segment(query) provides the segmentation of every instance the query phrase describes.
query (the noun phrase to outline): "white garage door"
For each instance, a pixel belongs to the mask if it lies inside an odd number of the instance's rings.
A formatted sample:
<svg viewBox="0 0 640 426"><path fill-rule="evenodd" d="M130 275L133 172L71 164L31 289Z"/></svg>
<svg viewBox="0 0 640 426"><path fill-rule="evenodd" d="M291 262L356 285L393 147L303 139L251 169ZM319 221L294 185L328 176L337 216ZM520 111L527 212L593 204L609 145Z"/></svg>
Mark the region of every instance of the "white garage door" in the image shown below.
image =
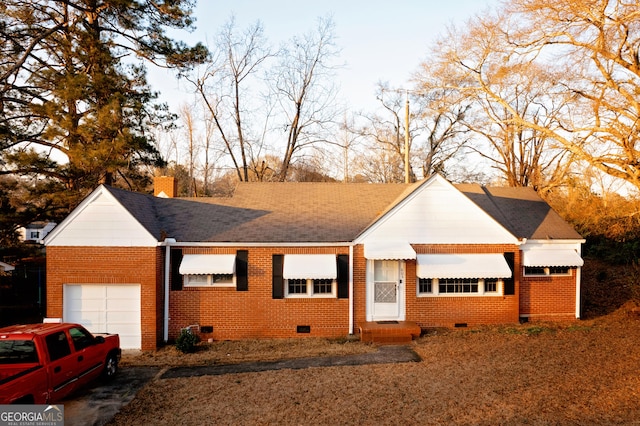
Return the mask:
<svg viewBox="0 0 640 426"><path fill-rule="evenodd" d="M91 284L68 284L64 287L63 304L63 321L68 322L78 323L95 333L117 333L120 337L120 344L122 349L141 349L141 316L140 285L117 285L111 284L107 285Z"/></svg>

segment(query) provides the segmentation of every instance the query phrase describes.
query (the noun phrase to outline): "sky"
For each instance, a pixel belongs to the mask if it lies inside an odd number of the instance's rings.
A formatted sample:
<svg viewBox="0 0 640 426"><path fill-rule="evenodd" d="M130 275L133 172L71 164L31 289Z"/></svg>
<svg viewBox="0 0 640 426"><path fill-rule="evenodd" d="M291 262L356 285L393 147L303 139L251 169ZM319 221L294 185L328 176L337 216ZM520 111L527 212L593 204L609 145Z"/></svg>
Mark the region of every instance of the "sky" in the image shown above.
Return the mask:
<svg viewBox="0 0 640 426"><path fill-rule="evenodd" d="M235 16L237 27L242 30L258 21L262 23L265 35L274 46L315 29L318 18L331 16L335 24L336 43L341 50L341 56L335 61L345 65L336 76L341 99L354 110L373 110L375 102L375 89L378 82L388 82L391 88L408 89L411 75L423 60L429 47L446 29L449 24L462 25L477 13L498 5L500 0L331 0L312 1L290 0L231 0L224 1L200 0L195 10L197 30L191 33L182 32L171 35L192 44L197 41L205 42L212 40L231 16ZM149 68L149 84L161 93L160 101L167 102L174 111L182 104L192 99L185 85L178 83L172 72Z"/></svg>

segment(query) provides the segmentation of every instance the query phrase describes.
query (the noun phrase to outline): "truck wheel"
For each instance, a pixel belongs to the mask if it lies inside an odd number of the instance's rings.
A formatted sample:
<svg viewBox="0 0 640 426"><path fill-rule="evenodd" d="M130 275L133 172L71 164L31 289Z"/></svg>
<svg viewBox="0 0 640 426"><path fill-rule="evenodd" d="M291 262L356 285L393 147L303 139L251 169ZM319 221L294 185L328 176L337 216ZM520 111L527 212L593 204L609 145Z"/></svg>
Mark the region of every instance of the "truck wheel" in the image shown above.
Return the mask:
<svg viewBox="0 0 640 426"><path fill-rule="evenodd" d="M118 360L115 354L109 354L106 359L104 368L103 373L103 379L110 380L114 378L118 370Z"/></svg>

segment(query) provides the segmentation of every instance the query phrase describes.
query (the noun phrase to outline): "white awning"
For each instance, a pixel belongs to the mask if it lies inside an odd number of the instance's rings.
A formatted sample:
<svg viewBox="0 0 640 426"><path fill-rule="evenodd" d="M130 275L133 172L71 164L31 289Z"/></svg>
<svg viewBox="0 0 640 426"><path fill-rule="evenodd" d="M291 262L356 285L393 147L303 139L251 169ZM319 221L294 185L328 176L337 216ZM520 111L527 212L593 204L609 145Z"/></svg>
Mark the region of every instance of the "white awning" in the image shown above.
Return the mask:
<svg viewBox="0 0 640 426"><path fill-rule="evenodd" d="M417 256L417 266L416 275L420 278L511 278L512 272L502 254L421 254Z"/></svg>
<svg viewBox="0 0 640 426"><path fill-rule="evenodd" d="M290 254L284 256L283 274L283 278L288 279L337 279L337 260L335 255L327 254Z"/></svg>
<svg viewBox="0 0 640 426"><path fill-rule="evenodd" d="M576 251L571 249L550 249L548 250L537 250L525 251L523 254L523 265L526 267L579 267L583 265L584 261Z"/></svg>
<svg viewBox="0 0 640 426"><path fill-rule="evenodd" d="M183 258L179 268L179 273L183 275L198 275L221 274L233 274L235 271L235 266L236 254L188 254L183 256Z"/></svg>
<svg viewBox="0 0 640 426"><path fill-rule="evenodd" d="M364 243L364 254L366 259L373 260L399 260L416 259L416 254L411 245L407 242L402 242L385 241L381 242Z"/></svg>

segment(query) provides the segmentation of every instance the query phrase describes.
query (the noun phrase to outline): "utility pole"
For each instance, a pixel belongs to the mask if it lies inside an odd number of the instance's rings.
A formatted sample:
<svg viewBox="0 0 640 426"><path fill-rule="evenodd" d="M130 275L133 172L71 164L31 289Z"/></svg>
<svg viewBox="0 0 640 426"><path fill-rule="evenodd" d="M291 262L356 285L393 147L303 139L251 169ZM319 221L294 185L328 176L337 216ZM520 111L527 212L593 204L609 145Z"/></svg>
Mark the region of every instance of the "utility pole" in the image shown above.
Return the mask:
<svg viewBox="0 0 640 426"><path fill-rule="evenodd" d="M405 134L404 157L404 166L405 182L406 184L410 183L409 150L409 106L408 89L406 92L405 117Z"/></svg>
<svg viewBox="0 0 640 426"><path fill-rule="evenodd" d="M409 94L409 92L423 96L427 94L426 93L414 90L404 89L406 95L405 110L405 132L404 155L404 182L408 184L411 178L410 173L410 131L409 127L410 121ZM401 93L401 89L393 89L392 92Z"/></svg>

